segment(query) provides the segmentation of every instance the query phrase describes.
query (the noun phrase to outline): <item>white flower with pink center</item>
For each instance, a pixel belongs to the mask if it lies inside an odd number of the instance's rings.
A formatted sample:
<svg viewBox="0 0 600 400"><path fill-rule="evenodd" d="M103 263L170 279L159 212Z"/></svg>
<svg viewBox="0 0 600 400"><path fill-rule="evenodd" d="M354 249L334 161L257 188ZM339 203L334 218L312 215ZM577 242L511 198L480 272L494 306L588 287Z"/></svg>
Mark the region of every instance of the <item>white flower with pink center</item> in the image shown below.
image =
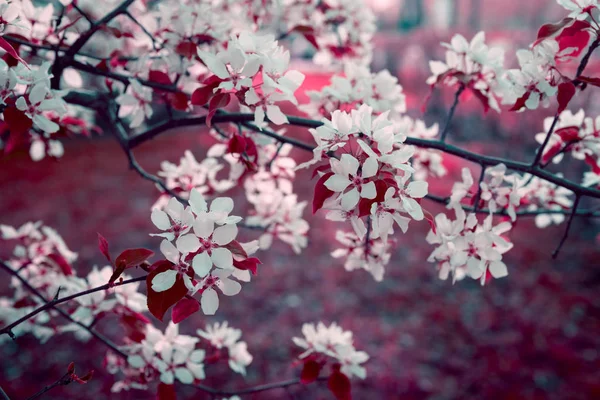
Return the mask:
<svg viewBox="0 0 600 400"><path fill-rule="evenodd" d="M361 166L360 162L354 157L348 154L343 154L340 160L331 159L330 164L334 174L325 182L325 186L330 190L334 192L340 193L339 198L343 210L351 210L356 206L361 198L374 199L377 194L375 184L370 178L376 175L378 170L378 162L376 158L367 158ZM359 173L359 167L362 169Z"/></svg>
<svg viewBox="0 0 600 400"><path fill-rule="evenodd" d="M194 217L189 207L185 208L176 198L171 198L166 206L163 210L156 209L152 211L151 218L154 225L159 229L164 231L164 233L156 234L149 234L152 236L159 236L171 241L189 232L194 223Z"/></svg>

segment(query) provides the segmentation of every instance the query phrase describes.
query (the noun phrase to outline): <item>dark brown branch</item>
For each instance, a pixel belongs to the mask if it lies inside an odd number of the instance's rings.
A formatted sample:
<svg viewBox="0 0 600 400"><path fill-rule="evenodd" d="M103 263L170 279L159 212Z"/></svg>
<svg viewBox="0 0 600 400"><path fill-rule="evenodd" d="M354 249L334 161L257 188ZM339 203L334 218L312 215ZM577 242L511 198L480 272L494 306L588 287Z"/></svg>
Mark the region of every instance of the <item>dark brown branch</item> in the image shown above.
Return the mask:
<svg viewBox="0 0 600 400"><path fill-rule="evenodd" d="M14 338L14 334L12 334L12 329L18 325L51 308L55 309L64 316L73 322L89 330L91 334L104 341L101 337L101 335L75 320L67 313L63 310L55 306L67 302L76 298L100 291L106 290L111 288L145 280L145 276L134 278L111 284L107 284L60 298L56 298L49 301L44 296L16 271L9 266L4 262L0 260L0 267L16 277L24 286L38 297L44 304L12 323L0 329L0 335L7 334ZM121 352L113 345L108 345L116 351Z"/></svg>
<svg viewBox="0 0 600 400"><path fill-rule="evenodd" d="M120 5L107 14L101 19L96 22L76 40L64 54L63 58L57 58L51 70L53 76L52 78L51 85L52 89L60 89L60 81L63 72L73 61L75 56L92 37L92 36L106 24L122 13L126 12L127 8L136 0L124 0Z"/></svg>
<svg viewBox="0 0 600 400"><path fill-rule="evenodd" d="M579 195L600 198L600 190L588 188L546 171L538 166L532 166L531 164L502 158L478 154L440 141L409 137L403 143L423 148L438 150L484 166L493 166L503 163L508 169L536 176L547 181L568 189ZM172 128L201 125L205 123L205 117L199 117L174 120L159 125L129 139L132 148L137 146L150 139L155 137ZM213 123L222 123L227 122L242 123L254 121L254 114L248 113L227 113L223 112L213 117ZM272 132L262 131L256 127L258 132L307 151L313 151L314 146L291 138L278 135ZM321 126L323 122L298 117L288 116L289 125L313 128Z"/></svg>
<svg viewBox="0 0 600 400"><path fill-rule="evenodd" d="M251 394L281 388L285 388L299 384L301 384L300 378L289 379L289 380L259 385L255 386L244 389L236 390L220 390L210 387L203 385L195 385L197 388L213 395L228 396ZM319 377L316 381L323 381L327 379L327 377Z"/></svg>

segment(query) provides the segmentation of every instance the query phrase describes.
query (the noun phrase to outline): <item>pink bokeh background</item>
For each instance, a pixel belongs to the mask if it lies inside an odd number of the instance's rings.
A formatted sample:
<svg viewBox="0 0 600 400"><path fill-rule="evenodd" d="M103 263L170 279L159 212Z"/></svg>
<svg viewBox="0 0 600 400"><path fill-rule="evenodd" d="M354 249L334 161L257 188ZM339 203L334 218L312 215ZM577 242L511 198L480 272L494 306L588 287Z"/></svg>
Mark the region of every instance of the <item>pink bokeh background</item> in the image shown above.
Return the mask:
<svg viewBox="0 0 600 400"><path fill-rule="evenodd" d="M505 257L511 275L483 287L471 280L455 284L437 279L435 267L425 261L431 250L424 239L429 227L426 223L413 223L407 235L397 235L398 243L383 282L377 283L364 271L346 272L339 261L328 255L336 246L333 235L341 226L325 220L322 214L310 215L310 206L304 215L311 224L308 249L296 256L286 245L275 244L270 252L258 254L263 263L258 276L236 296L222 301L216 317L198 314L181 324L181 333L191 333L208 323L223 320L244 331L243 339L254 357L246 378L228 373L227 368L208 369L205 385L234 389L299 376L300 368L292 363L299 352L290 341L306 322L338 322L343 328L354 332L356 347L370 353L366 381L352 380L355 399L600 399L600 252L596 238L598 226L594 221L576 220L570 237L557 260L550 259L565 226L537 229L531 219L521 218L510 236L516 247ZM65 141L65 156L58 161L47 159L34 164L24 150L0 158L0 223L14 225L37 219L56 229L79 257L74 267L84 276L93 265L104 266L95 234L101 232L115 250L131 247L147 247L158 251L158 240L147 235L153 231L149 210L159 191L128 168L126 158L108 131L103 137ZM115 378L101 369L105 348L92 340L84 345L68 335L54 337L43 346L29 335L0 345L0 386L15 399L26 398L59 376L69 362L74 361L80 371L96 369L95 378L85 386L72 385L52 390L45 398L62 399L152 399L154 393L135 391L110 394ZM409 113L430 122L442 122L452 97L451 90L437 91L424 116L419 110L427 94L427 59L444 56L438 41L449 39L455 30L473 35L468 1L459 2L455 26L432 28L427 25L404 34L394 30L399 16L383 18L382 33L376 37L375 67L393 70L408 94ZM449 136L454 143L482 153L524 160L535 148L534 134L542 130L542 119L553 114L551 109L522 114L491 114L483 118L478 102L463 96ZM502 1L480 1L480 26L488 31L488 38L513 51L533 41L539 23L560 19L561 9L551 1ZM139 161L148 171L156 172L162 159L177 162L187 148L200 160L213 142L204 127L168 133L135 150ZM266 392L242 399L331 399L324 384L316 383L309 386ZM477 167L447 156L448 177L429 183L432 194L447 195L462 166ZM313 199L309 170L299 174L294 187L301 200ZM317 88L327 83L329 74L305 68L308 78L302 90ZM600 112L588 92L581 95L570 109L584 108L592 114ZM117 341L121 332L114 320L106 319L98 328ZM212 398L192 388L178 386L180 399L206 399ZM403 2L380 3L383 17L404 6ZM567 177L581 177L580 164L567 163ZM288 135L310 141L307 131L291 127ZM232 192L238 210L244 210L242 192ZM435 215L442 206L426 201L422 205ZM425 2L428 15L436 15L436 1ZM594 60L588 70L592 76L600 75L598 63ZM309 155L294 149L296 160L305 161ZM242 231L242 239L256 239L256 232ZM0 244L0 255L5 257L10 248ZM6 277L0 287L6 294Z"/></svg>

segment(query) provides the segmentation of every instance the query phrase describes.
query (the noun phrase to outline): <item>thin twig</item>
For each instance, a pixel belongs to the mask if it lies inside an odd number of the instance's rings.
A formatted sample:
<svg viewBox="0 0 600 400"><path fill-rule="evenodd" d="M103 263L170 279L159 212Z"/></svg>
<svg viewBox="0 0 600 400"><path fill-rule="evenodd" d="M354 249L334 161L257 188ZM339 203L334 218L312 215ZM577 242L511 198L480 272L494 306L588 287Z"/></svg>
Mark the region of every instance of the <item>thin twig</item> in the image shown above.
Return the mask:
<svg viewBox="0 0 600 400"><path fill-rule="evenodd" d="M65 386L71 383L72 383L73 380L70 373L66 373L56 381L55 382L51 384L46 386L39 391L33 395L27 398L27 400L33 400L38 398L49 391L58 386Z"/></svg>
<svg viewBox="0 0 600 400"><path fill-rule="evenodd" d="M257 393L274 389L283 388L296 385L301 383L301 380L299 378L289 379L289 380L265 384L259 385L252 387L244 389L236 390L223 390L215 389L211 387L199 384L194 386L208 393L215 395L229 396L238 395ZM327 379L327 377L319 377L316 381L323 381Z"/></svg>
<svg viewBox="0 0 600 400"><path fill-rule="evenodd" d="M30 319L38 314L51 308L55 308L60 313L65 311L55 306L83 296L100 291L106 290L111 288L145 280L145 276L134 278L111 284L107 284L97 287L89 289L67 296L48 301L44 296L16 271L4 262L0 260L0 267L14 276L33 293L45 303L43 305L33 310L29 313L10 324L1 328L0 331L0 335L7 334L13 338L12 329L18 325ZM73 322L78 323L68 314L66 314L67 318L71 319Z"/></svg>
<svg viewBox="0 0 600 400"><path fill-rule="evenodd" d="M577 209L581 198L580 196L576 196L574 204L565 229L564 233L558 246L552 254L552 259L556 259L562 247L566 241L575 215L576 215Z"/></svg>
<svg viewBox="0 0 600 400"><path fill-rule="evenodd" d="M534 159L531 164L532 167L536 167L540 161L543 155L543 153L551 137L554 132L557 122L558 123L560 116L561 115L557 113L555 116L551 125L542 144L538 147L535 158Z"/></svg>
<svg viewBox="0 0 600 400"><path fill-rule="evenodd" d="M3 400L10 400L9 396L6 393L2 388L1 386L0 388L0 398Z"/></svg>
<svg viewBox="0 0 600 400"><path fill-rule="evenodd" d="M478 182L477 192L474 200L473 207L474 212L477 212L479 208L479 204L482 192L482 188L481 186L485 177L485 175L486 167L482 165L480 174Z"/></svg>
<svg viewBox="0 0 600 400"><path fill-rule="evenodd" d="M447 116L443 130L440 136L440 142L444 143L447 135L449 131L450 125L452 120L459 101L460 96L466 87L463 83L461 83L458 90L455 94L453 103L451 107Z"/></svg>
<svg viewBox="0 0 600 400"><path fill-rule="evenodd" d="M60 82L63 72L74 60L75 56L87 42L91 39L93 35L105 25L119 15L126 11L127 9L135 0L125 0L118 6L95 23L76 40L64 54L63 58L57 58L52 67L51 72L53 76L51 80L51 87L56 90L60 88Z"/></svg>

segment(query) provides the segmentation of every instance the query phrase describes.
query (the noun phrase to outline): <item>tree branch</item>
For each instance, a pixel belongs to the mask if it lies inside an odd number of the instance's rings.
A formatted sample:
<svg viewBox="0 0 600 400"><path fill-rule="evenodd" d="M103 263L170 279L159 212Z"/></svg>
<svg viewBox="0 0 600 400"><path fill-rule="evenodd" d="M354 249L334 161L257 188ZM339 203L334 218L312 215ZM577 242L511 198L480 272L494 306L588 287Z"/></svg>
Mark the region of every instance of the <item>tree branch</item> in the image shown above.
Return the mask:
<svg viewBox="0 0 600 400"><path fill-rule="evenodd" d="M566 188L578 194L595 198L600 198L600 190L588 188L546 171L539 167L526 163L503 158L478 154L437 140L431 140L412 137L407 137L404 143L422 148L435 149L484 166L493 166L502 163L512 170L533 175L562 187ZM201 125L205 123L207 117L184 118L166 122L130 138L130 147L135 147L150 139L155 137L168 130L179 127ZM254 114L248 113L230 113L222 112L213 117L213 123L222 123L226 122L241 123L254 121ZM307 151L313 151L314 146L288 137L281 136L269 131L262 131L257 127L253 127L258 132ZM321 126L323 122L298 117L288 116L289 125L313 128Z"/></svg>
<svg viewBox="0 0 600 400"><path fill-rule="evenodd" d="M581 197L578 195L575 200L574 204L572 208L572 211L569 217L564 233L558 246L555 250L552 255L552 258L556 259L562 247L566 241L575 215L576 215L577 210Z"/></svg>
<svg viewBox="0 0 600 400"><path fill-rule="evenodd" d="M16 277L26 288L37 296L44 304L12 323L0 329L0 335L7 334L15 339L12 329L22 323L32 318L38 314L52 308L56 309L62 315L71 321L81 326L103 342L108 341L108 346L119 352L118 348L101 335L85 325L75 320L67 313L63 310L55 306L83 296L100 291L106 290L111 288L145 280L146 276L139 277L112 284L107 284L76 293L71 295L60 298L56 298L49 301L35 288L16 271L3 261L0 261L0 267Z"/></svg>
<svg viewBox="0 0 600 400"><path fill-rule="evenodd" d="M445 122L443 131L440 136L440 140L442 143L445 142L446 137L449 131L449 128L456 109L459 101L460 96L465 89L465 84L461 83L458 90L455 94L453 103L450 109Z"/></svg>
<svg viewBox="0 0 600 400"><path fill-rule="evenodd" d="M127 8L136 0L125 0L118 6L95 23L76 40L64 54L63 58L57 58L51 70L53 76L52 78L51 85L52 89L59 89L60 85L60 81L63 71L73 62L74 57L91 38L92 36L106 24L122 13L126 12Z"/></svg>

